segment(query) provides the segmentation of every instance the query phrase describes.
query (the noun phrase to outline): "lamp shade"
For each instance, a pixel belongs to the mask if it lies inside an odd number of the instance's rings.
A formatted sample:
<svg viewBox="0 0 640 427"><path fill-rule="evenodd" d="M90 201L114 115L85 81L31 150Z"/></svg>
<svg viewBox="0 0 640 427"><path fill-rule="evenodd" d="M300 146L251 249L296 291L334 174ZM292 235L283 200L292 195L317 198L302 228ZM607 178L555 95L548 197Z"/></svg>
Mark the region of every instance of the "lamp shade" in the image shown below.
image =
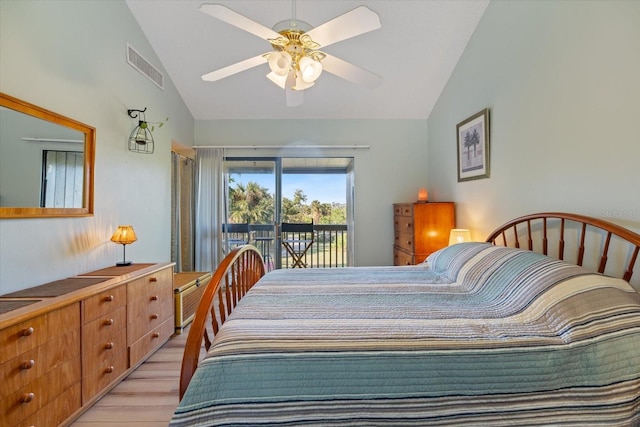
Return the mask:
<svg viewBox="0 0 640 427"><path fill-rule="evenodd" d="M322 72L322 64L318 61L311 58L307 56L304 57L299 60L299 67L302 75L302 79L306 82L309 83L313 82L319 77Z"/></svg>
<svg viewBox="0 0 640 427"><path fill-rule="evenodd" d="M110 240L113 242L124 245L133 243L138 239L131 225L120 225L116 231L112 236Z"/></svg>
<svg viewBox="0 0 640 427"><path fill-rule="evenodd" d="M274 73L280 76L286 76L289 72L292 63L292 59L291 55L287 52L283 51L277 51L271 53L268 58L269 67Z"/></svg>
<svg viewBox="0 0 640 427"><path fill-rule="evenodd" d="M471 241L470 231L467 229L451 229L450 234L449 242L449 246L459 243Z"/></svg>
<svg viewBox="0 0 640 427"><path fill-rule="evenodd" d="M308 82L302 78L301 77L301 73L297 73L295 82L295 86L292 88L295 90L304 90L311 87L316 83L312 82Z"/></svg>

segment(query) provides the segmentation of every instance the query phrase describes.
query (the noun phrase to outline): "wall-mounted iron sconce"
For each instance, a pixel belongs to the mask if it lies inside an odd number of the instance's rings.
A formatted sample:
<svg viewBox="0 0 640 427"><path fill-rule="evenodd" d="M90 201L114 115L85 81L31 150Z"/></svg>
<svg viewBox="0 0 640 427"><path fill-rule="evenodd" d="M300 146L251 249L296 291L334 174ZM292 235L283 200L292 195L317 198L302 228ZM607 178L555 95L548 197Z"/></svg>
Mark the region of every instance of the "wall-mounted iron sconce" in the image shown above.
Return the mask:
<svg viewBox="0 0 640 427"><path fill-rule="evenodd" d="M127 110L128 114L131 118L138 118L138 124L131 134L128 141L128 147L129 151L147 154L152 154L154 151L154 140L147 121L144 114L146 110L146 106L143 110L131 109Z"/></svg>

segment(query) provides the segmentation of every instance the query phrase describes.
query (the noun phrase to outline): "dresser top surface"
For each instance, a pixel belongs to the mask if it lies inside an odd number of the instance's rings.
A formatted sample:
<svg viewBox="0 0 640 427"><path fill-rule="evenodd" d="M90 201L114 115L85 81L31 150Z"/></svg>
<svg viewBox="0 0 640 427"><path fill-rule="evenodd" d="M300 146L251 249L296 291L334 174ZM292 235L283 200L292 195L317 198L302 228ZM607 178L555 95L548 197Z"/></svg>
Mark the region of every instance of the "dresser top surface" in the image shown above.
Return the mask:
<svg viewBox="0 0 640 427"><path fill-rule="evenodd" d="M99 278L68 278L51 282L41 285L14 292L8 294L0 295L0 298L43 298L60 296L70 292L100 283L110 279L101 277Z"/></svg>
<svg viewBox="0 0 640 427"><path fill-rule="evenodd" d="M144 263L121 267L113 266L80 275L58 280L0 296L0 329L22 321L71 304L76 303L84 299L149 274L168 268L172 268L176 264L172 262L164 263Z"/></svg>

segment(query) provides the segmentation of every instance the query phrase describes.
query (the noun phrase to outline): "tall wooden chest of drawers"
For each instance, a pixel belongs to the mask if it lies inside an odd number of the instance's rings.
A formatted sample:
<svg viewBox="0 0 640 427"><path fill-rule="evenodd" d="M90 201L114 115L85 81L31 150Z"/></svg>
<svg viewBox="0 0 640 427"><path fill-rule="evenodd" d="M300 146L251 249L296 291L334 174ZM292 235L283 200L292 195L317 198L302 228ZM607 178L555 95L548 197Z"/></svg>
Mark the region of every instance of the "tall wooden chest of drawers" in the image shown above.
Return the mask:
<svg viewBox="0 0 640 427"><path fill-rule="evenodd" d="M427 203L402 203L394 204L394 265L412 265L420 263L430 254L448 245L450 229L455 228L454 202L429 202Z"/></svg>

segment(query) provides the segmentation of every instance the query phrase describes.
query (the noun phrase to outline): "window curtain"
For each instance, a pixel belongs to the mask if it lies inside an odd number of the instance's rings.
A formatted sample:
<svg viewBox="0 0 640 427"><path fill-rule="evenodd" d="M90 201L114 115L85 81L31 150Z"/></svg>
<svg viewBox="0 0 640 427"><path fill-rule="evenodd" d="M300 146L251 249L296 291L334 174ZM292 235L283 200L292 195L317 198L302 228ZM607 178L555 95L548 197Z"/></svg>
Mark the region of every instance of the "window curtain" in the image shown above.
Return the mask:
<svg viewBox="0 0 640 427"><path fill-rule="evenodd" d="M194 160L174 152L172 152L172 185L171 200L172 210L171 257L172 261L176 263L175 272L194 271L194 185L195 167Z"/></svg>
<svg viewBox="0 0 640 427"><path fill-rule="evenodd" d="M346 184L347 190L346 198L347 210L346 220L347 224L347 266L353 266L355 262L355 221L354 208L355 186L354 159L351 160L347 168L347 172L346 176L347 182Z"/></svg>
<svg viewBox="0 0 640 427"><path fill-rule="evenodd" d="M224 149L216 148L197 148L196 153L196 218L195 265L197 271L215 271L222 258L222 250L221 225L224 220Z"/></svg>

